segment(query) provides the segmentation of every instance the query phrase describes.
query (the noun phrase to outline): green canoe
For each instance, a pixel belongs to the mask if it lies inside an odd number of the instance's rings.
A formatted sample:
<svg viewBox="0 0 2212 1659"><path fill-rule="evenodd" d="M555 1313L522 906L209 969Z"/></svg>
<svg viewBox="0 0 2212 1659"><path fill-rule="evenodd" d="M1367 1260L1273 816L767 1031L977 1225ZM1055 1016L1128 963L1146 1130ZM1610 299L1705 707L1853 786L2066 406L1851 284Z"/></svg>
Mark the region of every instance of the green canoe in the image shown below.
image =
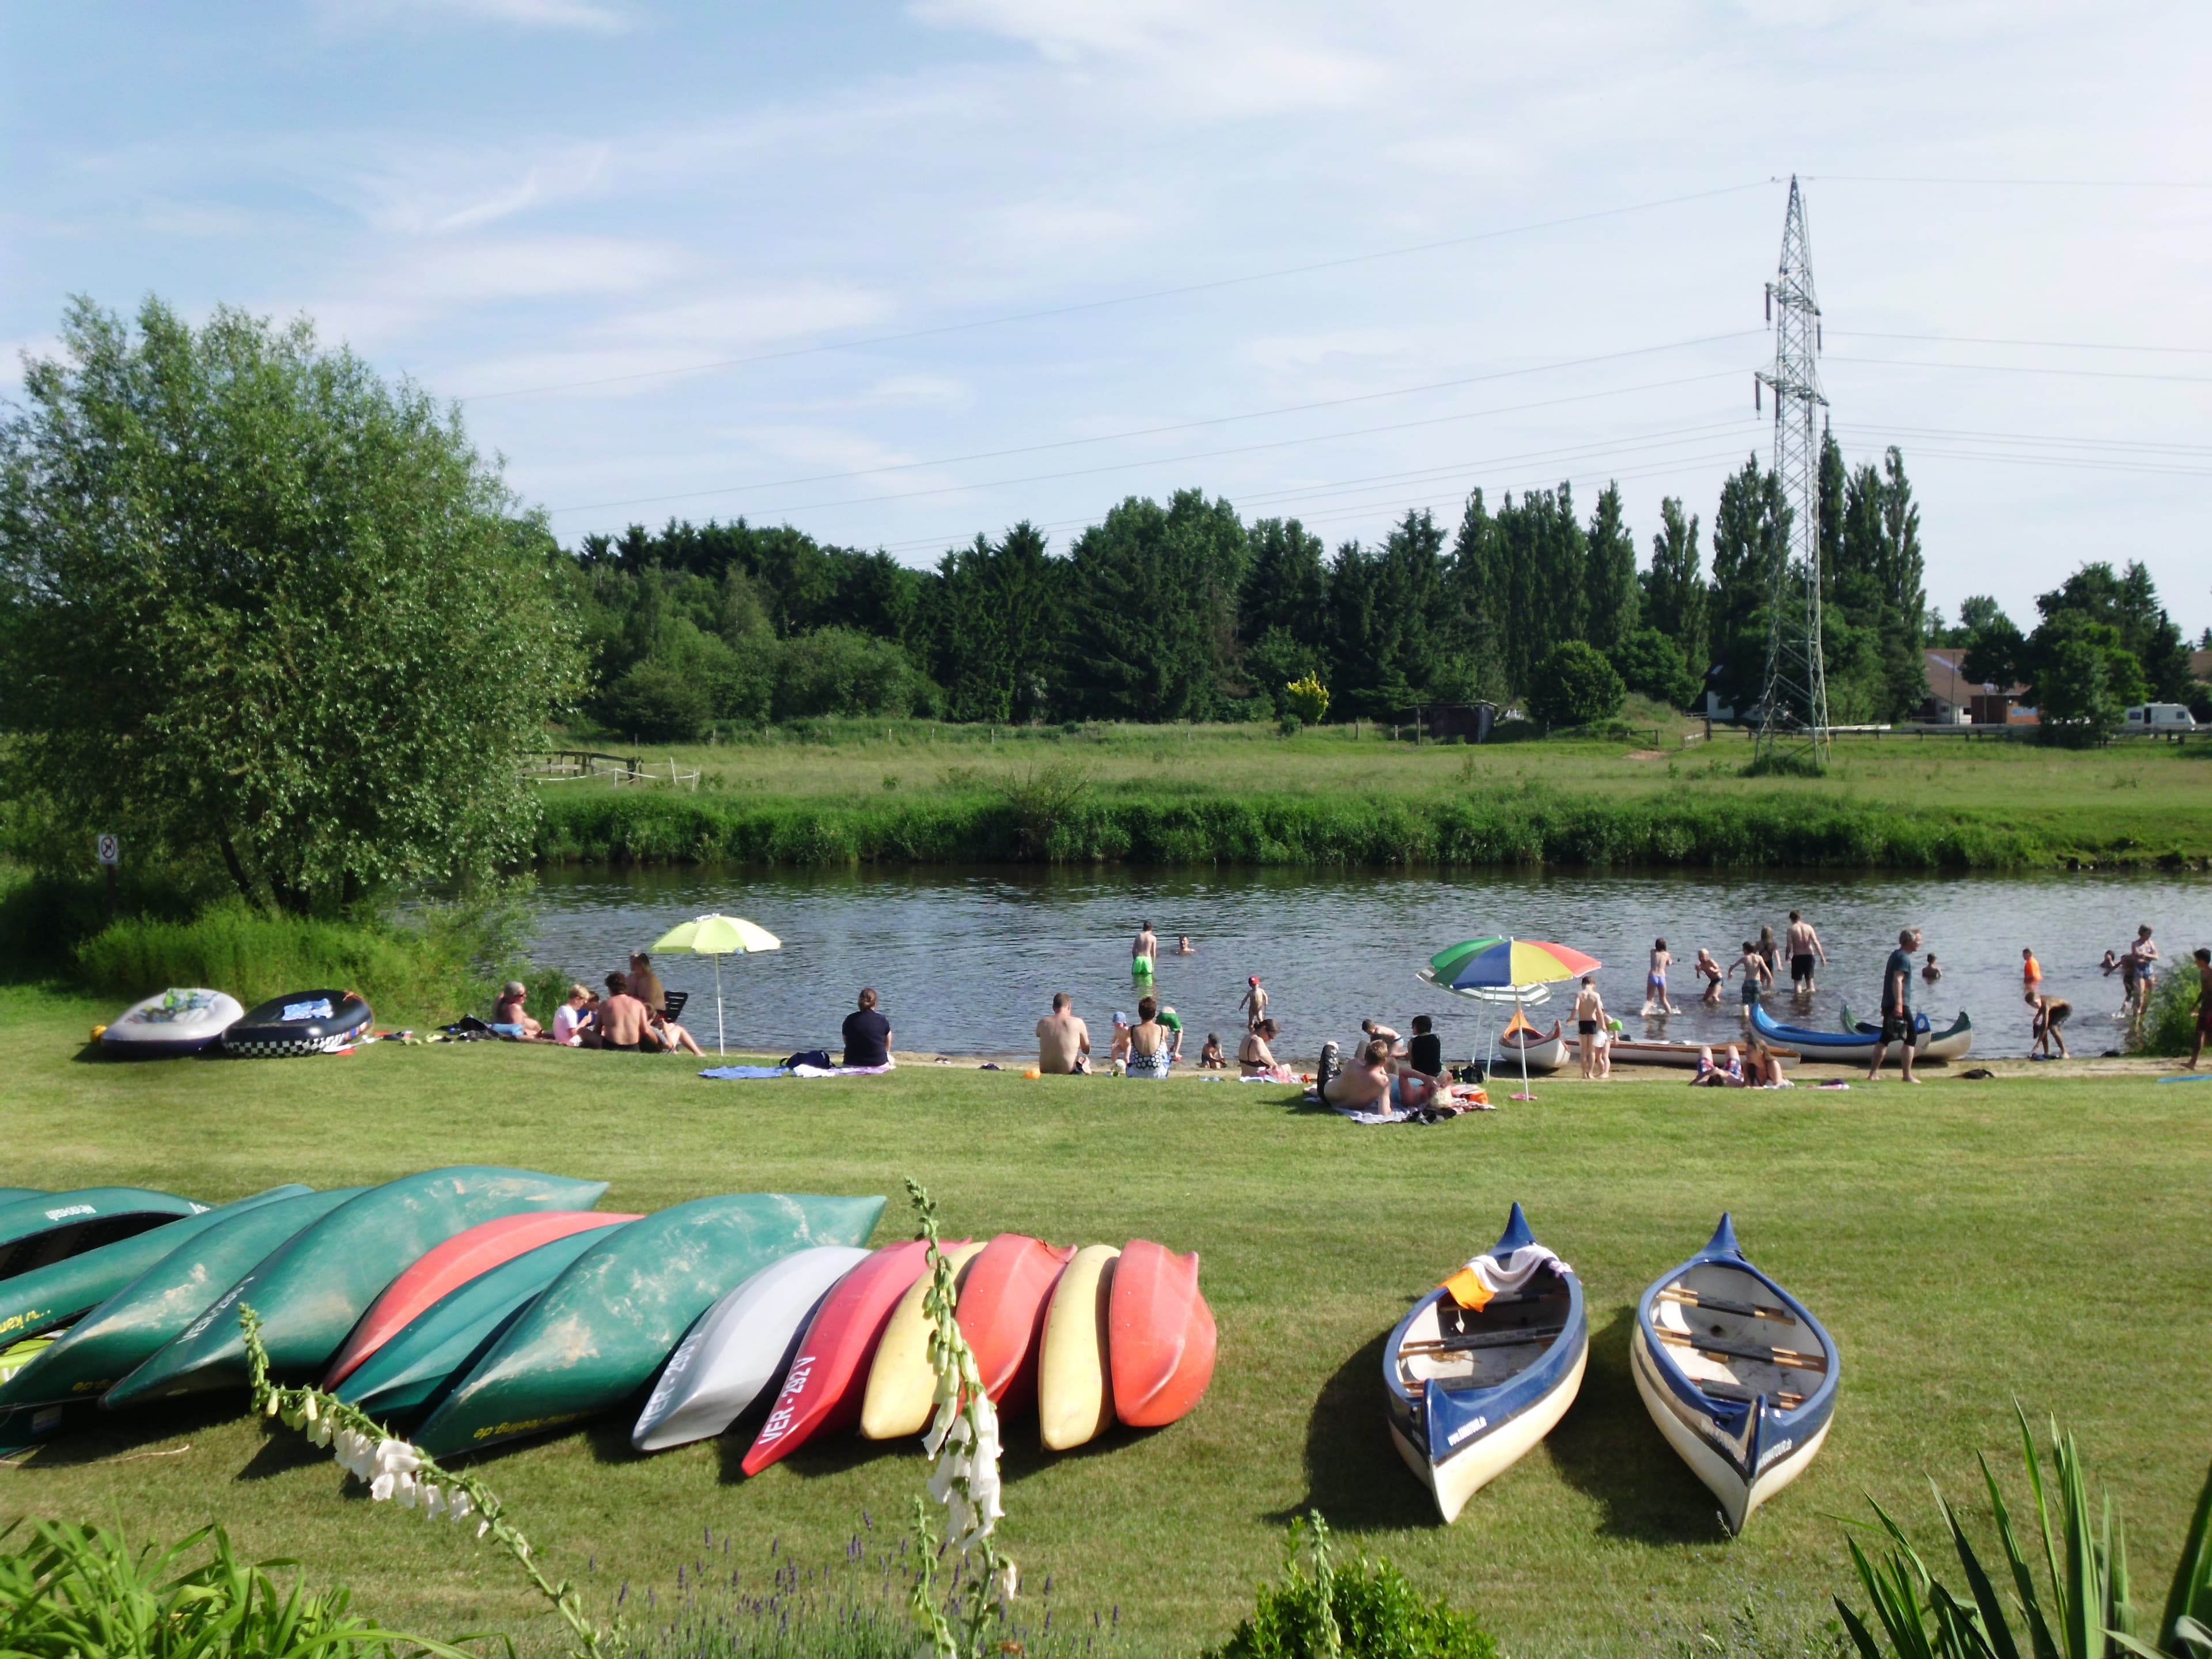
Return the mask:
<svg viewBox="0 0 2212 1659"><path fill-rule="evenodd" d="M22 1188L0 1188L0 1206L4 1206L22 1200L46 1195L46 1189Z"/></svg>
<svg viewBox="0 0 2212 1659"><path fill-rule="evenodd" d="M82 1318L15 1377L0 1386L0 1414L13 1407L96 1398L180 1334L246 1273L299 1231L367 1190L356 1186L283 1198L227 1218L161 1260Z"/></svg>
<svg viewBox="0 0 2212 1659"><path fill-rule="evenodd" d="M179 1218L202 1212L210 1207L173 1194L135 1188L94 1188L21 1199L0 1207L0 1280L130 1237Z"/></svg>
<svg viewBox="0 0 2212 1659"><path fill-rule="evenodd" d="M33 1335L68 1322L94 1307L175 1250L217 1224L268 1203L308 1194L311 1188L289 1183L194 1215L173 1220L130 1237L0 1281L0 1343Z"/></svg>
<svg viewBox="0 0 2212 1659"><path fill-rule="evenodd" d="M448 1384L465 1376L513 1320L583 1252L605 1241L612 1230L600 1229L573 1234L531 1249L468 1281L434 1303L369 1356L335 1390L337 1397L378 1418L404 1418L424 1412L441 1401Z"/></svg>
<svg viewBox="0 0 2212 1659"><path fill-rule="evenodd" d="M300 1233L255 1266L182 1334L103 1396L102 1407L112 1407L246 1384L249 1370L236 1308L250 1304L261 1316L272 1373L282 1379L317 1378L367 1309L392 1280L433 1247L481 1222L528 1211L589 1209L608 1184L495 1166L450 1166L394 1180L362 1194Z"/></svg>
<svg viewBox="0 0 2212 1659"><path fill-rule="evenodd" d="M693 1322L718 1297L772 1261L808 1246L865 1244L880 1216L884 1199L746 1193L708 1198L671 1207L599 1237L498 1339L412 1437L432 1456L443 1456L572 1423L612 1408L647 1386Z"/></svg>

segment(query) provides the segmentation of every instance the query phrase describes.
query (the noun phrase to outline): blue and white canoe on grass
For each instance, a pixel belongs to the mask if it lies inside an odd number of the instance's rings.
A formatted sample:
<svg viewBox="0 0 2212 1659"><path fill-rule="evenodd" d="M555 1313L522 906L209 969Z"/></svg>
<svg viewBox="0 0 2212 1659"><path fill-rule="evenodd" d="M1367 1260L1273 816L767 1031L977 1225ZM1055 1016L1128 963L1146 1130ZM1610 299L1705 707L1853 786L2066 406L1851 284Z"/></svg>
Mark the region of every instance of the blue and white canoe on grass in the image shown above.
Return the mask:
<svg viewBox="0 0 2212 1659"><path fill-rule="evenodd" d="M1638 1392L1662 1434L1717 1498L1729 1533L1739 1533L1755 1509L1803 1472L1820 1448L1832 1419L1841 1363L1834 1342L1808 1309L1744 1257L1727 1213L1704 1249L1648 1286L1639 1302L1631 1363Z"/></svg>
<svg viewBox="0 0 2212 1659"><path fill-rule="evenodd" d="M1750 1015L1753 1031L1767 1047L1793 1049L1808 1061L1861 1065L1871 1063L1880 1037L1879 1028L1860 1024L1850 1031L1828 1031L1778 1023L1762 1006L1753 1006ZM1963 1011L1950 1026L1941 1031L1934 1030L1926 1014L1915 1013L1915 1060L1945 1060L1963 1056L1971 1048L1972 1026ZM1889 1043L1887 1064L1902 1064L1902 1044Z"/></svg>
<svg viewBox="0 0 2212 1659"><path fill-rule="evenodd" d="M1451 1522L1473 1493L1517 1461L1556 1425L1578 1394L1588 1358L1588 1328L1583 1288L1571 1268L1538 1245L1516 1201L1501 1238L1468 1267L1503 1285L1480 1310L1464 1307L1448 1286L1428 1293L1396 1326L1385 1346L1383 1369L1391 1435L1410 1468L1434 1492L1443 1522Z"/></svg>

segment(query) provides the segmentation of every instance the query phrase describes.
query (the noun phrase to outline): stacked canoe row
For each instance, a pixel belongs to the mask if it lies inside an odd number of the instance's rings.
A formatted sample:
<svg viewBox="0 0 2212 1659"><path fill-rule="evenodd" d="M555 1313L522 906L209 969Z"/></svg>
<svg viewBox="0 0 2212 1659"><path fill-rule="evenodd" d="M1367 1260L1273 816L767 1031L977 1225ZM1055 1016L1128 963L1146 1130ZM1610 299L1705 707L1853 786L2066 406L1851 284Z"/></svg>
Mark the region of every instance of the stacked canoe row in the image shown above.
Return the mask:
<svg viewBox="0 0 2212 1659"><path fill-rule="evenodd" d="M929 1403L919 1242L866 1251L884 1199L744 1193L701 1199L643 1217L592 1211L606 1184L514 1169L454 1165L366 1188L283 1186L216 1208L145 1188L98 1188L52 1195L0 1188L0 1415L27 1408L36 1434L48 1409L96 1400L105 1410L245 1387L249 1367L237 1309L255 1308L275 1376L317 1382L443 1457L578 1423L633 1404L660 1376L635 1438L645 1449L720 1434L758 1399L776 1402L746 1468L763 1468L810 1437L861 1418L880 1375L888 1413L914 1378L901 1356L923 1354L921 1403ZM1007 1234L966 1251L957 1315L1005 1412L1047 1402L1047 1445L1082 1443L1109 1423L1164 1424L1191 1409L1211 1378L1214 1328L1196 1287L1197 1260L1139 1240L1123 1250L1062 1251Z"/></svg>

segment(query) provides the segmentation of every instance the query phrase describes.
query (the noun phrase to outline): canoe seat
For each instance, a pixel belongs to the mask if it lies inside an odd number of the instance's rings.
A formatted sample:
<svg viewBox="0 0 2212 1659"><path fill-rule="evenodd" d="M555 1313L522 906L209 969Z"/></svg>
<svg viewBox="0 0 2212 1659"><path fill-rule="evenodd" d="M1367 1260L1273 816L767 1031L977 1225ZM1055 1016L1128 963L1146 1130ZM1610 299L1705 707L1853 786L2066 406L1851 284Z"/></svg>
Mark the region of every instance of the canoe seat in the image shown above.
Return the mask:
<svg viewBox="0 0 2212 1659"><path fill-rule="evenodd" d="M1687 1348L1717 1357L1738 1358L1770 1364L1786 1369L1826 1371L1828 1363L1824 1356L1777 1347L1758 1347L1732 1345L1680 1333L1654 1325L1653 1328L1662 1341L1671 1346Z"/></svg>
<svg viewBox="0 0 2212 1659"><path fill-rule="evenodd" d="M1784 1310L1717 1297L1677 1285L1670 1285L1659 1293L1658 1301L1751 1317L1776 1321L1794 1325L1799 1322Z"/></svg>
<svg viewBox="0 0 2212 1659"><path fill-rule="evenodd" d="M1499 1348L1540 1342L1549 1343L1561 1334L1566 1327L1563 1325L1534 1327L1495 1333L1484 1333L1433 1340L1407 1340L1400 1347L1401 1355L1433 1354Z"/></svg>
<svg viewBox="0 0 2212 1659"><path fill-rule="evenodd" d="M1746 1391L1700 1383L1699 1391L1711 1397L1747 1404L1755 1403L1759 1396ZM1802 1405L1807 1396L1802 1393L1778 1389L1764 1396L1783 1409L1794 1409Z"/></svg>

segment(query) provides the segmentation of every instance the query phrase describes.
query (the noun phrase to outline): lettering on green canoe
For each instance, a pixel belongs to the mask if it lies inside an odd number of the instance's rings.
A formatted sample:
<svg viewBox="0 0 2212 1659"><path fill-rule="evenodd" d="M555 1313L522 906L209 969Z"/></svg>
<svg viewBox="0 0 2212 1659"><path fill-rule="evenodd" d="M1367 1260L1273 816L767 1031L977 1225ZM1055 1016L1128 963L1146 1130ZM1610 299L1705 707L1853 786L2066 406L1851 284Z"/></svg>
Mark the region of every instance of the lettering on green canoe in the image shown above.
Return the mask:
<svg viewBox="0 0 2212 1659"><path fill-rule="evenodd" d="M46 1319L51 1316L53 1310L30 1310L0 1322L0 1336L24 1328L31 1322Z"/></svg>
<svg viewBox="0 0 2212 1659"><path fill-rule="evenodd" d="M76 1394L103 1393L113 1385L115 1379L100 1379L93 1381L82 1381L73 1384L72 1392Z"/></svg>

